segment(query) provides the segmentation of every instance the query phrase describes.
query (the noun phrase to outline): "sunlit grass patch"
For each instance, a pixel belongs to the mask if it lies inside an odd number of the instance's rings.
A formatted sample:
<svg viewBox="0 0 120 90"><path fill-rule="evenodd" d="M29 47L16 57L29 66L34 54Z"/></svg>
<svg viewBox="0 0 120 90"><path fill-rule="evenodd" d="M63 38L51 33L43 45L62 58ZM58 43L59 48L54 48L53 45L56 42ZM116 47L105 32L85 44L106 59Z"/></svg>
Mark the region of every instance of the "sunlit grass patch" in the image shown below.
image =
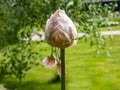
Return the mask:
<svg viewBox="0 0 120 90"><path fill-rule="evenodd" d="M78 41L78 45L70 47L66 49L66 78L67 78L66 82L66 86L67 90L120 90L120 47L120 36L114 36L114 38L112 39L107 39L108 44L104 52L104 50L100 53L99 54L95 54L95 49L97 48L89 46L89 42L85 42L84 40L80 40ZM56 67L55 67L51 69L45 68L42 64L42 58L43 58L50 53L50 46L43 42L36 46L34 50L39 50L42 56L37 57L37 58L40 62L40 64L36 66L35 66L26 73L28 74L24 77L23 82L21 86L19 85L17 80L11 77L12 78L9 78L4 82L5 86L11 90L54 90L60 90L60 83L59 81L53 82L50 81L53 80L57 74L56 69ZM106 55L106 51L107 49L110 54L109 56Z"/></svg>

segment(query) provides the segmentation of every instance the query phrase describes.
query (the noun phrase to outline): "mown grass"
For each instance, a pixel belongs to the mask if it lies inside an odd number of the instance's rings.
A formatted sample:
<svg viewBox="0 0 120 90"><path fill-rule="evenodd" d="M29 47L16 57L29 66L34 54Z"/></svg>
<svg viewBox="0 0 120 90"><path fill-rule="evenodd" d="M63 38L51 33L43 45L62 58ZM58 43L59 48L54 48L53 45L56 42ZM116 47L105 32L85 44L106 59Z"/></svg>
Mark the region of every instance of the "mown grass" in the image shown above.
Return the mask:
<svg viewBox="0 0 120 90"><path fill-rule="evenodd" d="M112 21L115 21L120 22L120 17L114 17Z"/></svg>
<svg viewBox="0 0 120 90"><path fill-rule="evenodd" d="M116 36L111 40L112 39L107 39L108 45L107 43L107 48L99 54L97 56L95 53L95 47L90 47L88 42L83 41L85 40L80 40L78 41L78 45L71 47L67 48L66 51L66 76L67 78L66 83L67 89L65 90L120 90L120 36ZM4 82L5 87L9 88L9 90L60 90L60 82L50 82L55 78L56 74L56 67L55 67L52 69L48 69L43 66L44 65L41 65L33 67L29 72L28 72L26 76L23 80L21 87L18 83L16 79L10 78ZM41 43L34 49L40 50L43 58L47 55L48 55L50 51L50 48L45 42ZM108 49L110 54L108 57L106 53ZM40 58L41 64L42 62ZM39 56L38 59L39 61Z"/></svg>
<svg viewBox="0 0 120 90"><path fill-rule="evenodd" d="M112 31L116 30L120 30L120 25L113 25L115 26L105 27L99 27L98 30L103 31L111 31L112 29ZM82 29L83 31L83 26L79 26L79 28L77 29L80 34Z"/></svg>
<svg viewBox="0 0 120 90"><path fill-rule="evenodd" d="M115 25L117 26L110 26L109 28L105 27L101 27L98 29L102 31L107 30L120 30L120 25Z"/></svg>

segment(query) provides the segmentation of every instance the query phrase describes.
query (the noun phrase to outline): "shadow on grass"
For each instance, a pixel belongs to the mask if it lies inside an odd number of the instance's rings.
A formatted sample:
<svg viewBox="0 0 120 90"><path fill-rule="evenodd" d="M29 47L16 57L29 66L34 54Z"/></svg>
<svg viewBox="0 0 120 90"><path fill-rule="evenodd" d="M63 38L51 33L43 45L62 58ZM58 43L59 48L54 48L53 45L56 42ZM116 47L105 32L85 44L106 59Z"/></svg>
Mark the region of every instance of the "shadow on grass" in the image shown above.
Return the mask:
<svg viewBox="0 0 120 90"><path fill-rule="evenodd" d="M60 77L58 76L56 76L50 80L46 82L38 81L40 80L37 81L33 80L29 81L25 81L20 85L17 80L9 80L5 82L4 87L5 87L9 90L60 90Z"/></svg>

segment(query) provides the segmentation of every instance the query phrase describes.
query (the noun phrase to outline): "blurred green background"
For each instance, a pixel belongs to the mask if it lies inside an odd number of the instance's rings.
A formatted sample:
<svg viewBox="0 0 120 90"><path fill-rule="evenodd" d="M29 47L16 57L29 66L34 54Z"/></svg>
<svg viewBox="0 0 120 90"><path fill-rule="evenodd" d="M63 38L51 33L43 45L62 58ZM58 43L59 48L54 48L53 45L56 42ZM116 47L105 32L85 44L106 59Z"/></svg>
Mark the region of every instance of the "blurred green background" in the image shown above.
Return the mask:
<svg viewBox="0 0 120 90"><path fill-rule="evenodd" d="M104 36L100 34L101 31L105 31L120 30L120 15L119 10L116 9L117 8L119 9L119 1L112 2L90 2L92 1L87 2L82 0L0 0L0 87L8 88L8 90L60 90L60 78L56 72L56 66L52 69L48 69L43 66L42 61L50 52L50 47L44 40L40 41L33 41L31 38L33 33L41 31L44 32L47 19L49 18L51 14L55 12L59 8L65 10L66 14L70 17L76 26L78 33L84 32L85 34L83 37L77 38L78 42L78 45L66 49L66 66L67 74L66 72L67 81L66 79L67 90L120 90L120 71L119 67L120 67L119 61L120 55L119 50L120 52L120 35L116 35ZM42 36L37 33L40 38Z"/></svg>

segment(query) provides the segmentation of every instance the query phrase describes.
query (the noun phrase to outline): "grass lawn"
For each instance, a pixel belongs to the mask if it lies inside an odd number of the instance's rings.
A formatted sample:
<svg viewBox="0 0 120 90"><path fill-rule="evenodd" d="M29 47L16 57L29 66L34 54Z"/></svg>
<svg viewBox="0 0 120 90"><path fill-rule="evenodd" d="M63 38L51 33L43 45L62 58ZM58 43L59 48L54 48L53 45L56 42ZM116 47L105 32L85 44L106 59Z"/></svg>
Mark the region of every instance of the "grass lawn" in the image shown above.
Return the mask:
<svg viewBox="0 0 120 90"><path fill-rule="evenodd" d="M103 31L116 30L120 30L120 24L118 25L107 27L100 27L97 29ZM81 30L83 30L83 26L81 26L77 29L80 34Z"/></svg>
<svg viewBox="0 0 120 90"><path fill-rule="evenodd" d="M78 45L70 47L66 49L66 63L67 75L66 73L67 79L66 83L67 89L65 90L120 90L120 36L116 36L112 39L114 40L109 39L107 40L108 42L108 46L104 52L103 50L100 54L96 55L95 52L95 47L90 47L88 43L83 40L79 40L78 43ZM7 87L11 90L60 90L60 82L53 82L52 84L51 80L53 80L56 74L56 67L49 69L46 68L41 65L33 67L29 72L28 72L26 76L23 80L23 82L22 86L18 86L20 85L16 83L18 82L12 78L9 79L4 82L6 87ZM40 50L43 56L42 58L49 54L50 50L50 48L47 44L43 42L35 49ZM110 56L107 56L106 54L107 50L110 52Z"/></svg>
<svg viewBox="0 0 120 90"><path fill-rule="evenodd" d="M120 22L120 17L114 17L112 21L115 21Z"/></svg>
<svg viewBox="0 0 120 90"><path fill-rule="evenodd" d="M110 26L110 29L113 30L120 30L120 25L116 25L118 26ZM103 27L98 28L101 30L109 30L109 28Z"/></svg>

